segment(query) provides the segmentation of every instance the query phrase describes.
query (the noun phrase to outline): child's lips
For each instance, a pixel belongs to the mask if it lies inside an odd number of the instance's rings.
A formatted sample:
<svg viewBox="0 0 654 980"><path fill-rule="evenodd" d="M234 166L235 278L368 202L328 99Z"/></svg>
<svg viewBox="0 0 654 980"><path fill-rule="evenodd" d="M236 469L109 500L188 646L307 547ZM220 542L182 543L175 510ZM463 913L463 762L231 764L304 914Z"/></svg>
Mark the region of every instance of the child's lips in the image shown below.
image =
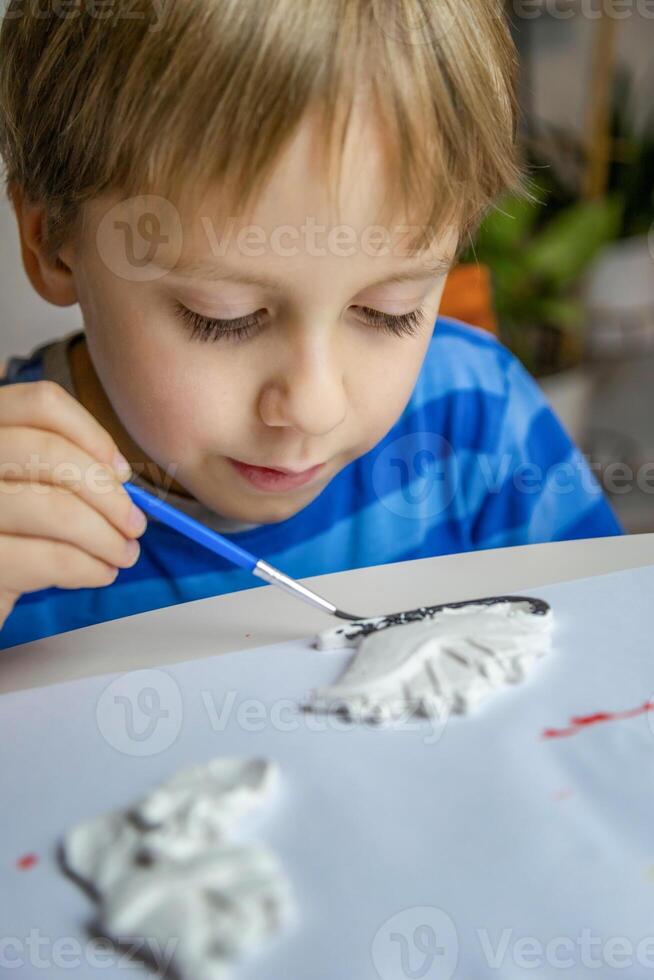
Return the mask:
<svg viewBox="0 0 654 980"><path fill-rule="evenodd" d="M251 485L263 490L275 492L280 492L297 488L306 485L321 471L325 464L321 463L302 471L295 471L255 466L228 457L229 461L234 467Z"/></svg>

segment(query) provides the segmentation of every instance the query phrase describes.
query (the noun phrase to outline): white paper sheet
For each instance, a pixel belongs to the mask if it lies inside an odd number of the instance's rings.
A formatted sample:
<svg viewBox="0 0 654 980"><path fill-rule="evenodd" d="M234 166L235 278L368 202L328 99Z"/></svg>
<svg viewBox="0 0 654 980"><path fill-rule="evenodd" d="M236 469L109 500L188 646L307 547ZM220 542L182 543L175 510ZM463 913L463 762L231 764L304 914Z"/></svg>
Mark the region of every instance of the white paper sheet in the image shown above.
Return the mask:
<svg viewBox="0 0 654 980"><path fill-rule="evenodd" d="M552 652L522 685L502 692L467 718L399 723L381 730L297 711L314 687L335 681L352 652L316 652L307 640L183 663L166 669L100 677L0 697L0 755L2 851L0 866L0 976L124 978L127 965L88 941L94 903L58 869L56 851L63 832L82 819L128 803L181 768L221 754L257 755L277 759L283 776L277 797L245 823L243 833L269 844L284 862L297 898L298 916L292 928L237 967L236 980L368 980L593 977L646 978L654 969L654 712L642 706L654 701L654 566L531 591L551 603L556 619ZM542 738L545 729L567 727L572 717L633 710L641 712L584 726L567 737ZM140 966L126 975L148 977Z"/></svg>

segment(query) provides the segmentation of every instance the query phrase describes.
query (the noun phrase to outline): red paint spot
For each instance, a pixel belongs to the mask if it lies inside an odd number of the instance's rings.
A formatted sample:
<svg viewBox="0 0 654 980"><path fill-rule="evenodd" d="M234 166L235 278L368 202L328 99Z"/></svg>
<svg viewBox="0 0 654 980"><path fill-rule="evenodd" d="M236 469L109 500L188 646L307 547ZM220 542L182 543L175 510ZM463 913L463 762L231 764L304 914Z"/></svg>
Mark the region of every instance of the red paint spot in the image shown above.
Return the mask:
<svg viewBox="0 0 654 980"><path fill-rule="evenodd" d="M38 856L32 853L28 853L20 857L16 862L16 867L20 870L28 870L38 863Z"/></svg>
<svg viewBox="0 0 654 980"><path fill-rule="evenodd" d="M558 729L545 729L542 734L542 738L551 738L566 737L574 735L584 728L596 724L611 721L629 719L648 712L654 710L654 702L648 701L636 708L615 712L599 712L586 716L571 717L569 727Z"/></svg>
<svg viewBox="0 0 654 980"><path fill-rule="evenodd" d="M570 798L573 794L572 789L568 788L563 788L553 793L553 799L557 801L561 801Z"/></svg>

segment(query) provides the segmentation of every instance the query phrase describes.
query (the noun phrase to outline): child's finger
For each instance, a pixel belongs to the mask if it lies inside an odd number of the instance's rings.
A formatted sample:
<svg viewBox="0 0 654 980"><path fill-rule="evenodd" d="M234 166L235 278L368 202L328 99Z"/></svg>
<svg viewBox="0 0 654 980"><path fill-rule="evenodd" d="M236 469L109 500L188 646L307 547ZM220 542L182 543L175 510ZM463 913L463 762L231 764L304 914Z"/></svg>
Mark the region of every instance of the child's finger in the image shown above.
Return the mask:
<svg viewBox="0 0 654 980"><path fill-rule="evenodd" d="M12 596L51 587L73 589L106 586L115 580L118 570L72 545L67 543L33 537L2 535L0 539L0 588ZM6 581L9 570L11 574L11 581Z"/></svg>
<svg viewBox="0 0 654 980"><path fill-rule="evenodd" d="M113 470L90 456L76 445L57 433L36 429L0 426L0 479L9 482L29 483L35 485L58 485L74 490L84 501L97 510L120 531L132 537L138 536L145 529L145 518L135 506Z"/></svg>
<svg viewBox="0 0 654 980"><path fill-rule="evenodd" d="M138 542L121 534L105 517L70 490L58 486L25 484L0 481L0 534L19 535L56 540L69 543L111 566L130 567L137 560L140 550Z"/></svg>
<svg viewBox="0 0 654 980"><path fill-rule="evenodd" d="M118 448L110 435L81 403L74 398L58 383L47 380L27 383L18 383L0 388L0 426L29 427L58 433L81 448L87 455L112 467L122 479L128 478L130 470L119 472L117 459L120 455Z"/></svg>

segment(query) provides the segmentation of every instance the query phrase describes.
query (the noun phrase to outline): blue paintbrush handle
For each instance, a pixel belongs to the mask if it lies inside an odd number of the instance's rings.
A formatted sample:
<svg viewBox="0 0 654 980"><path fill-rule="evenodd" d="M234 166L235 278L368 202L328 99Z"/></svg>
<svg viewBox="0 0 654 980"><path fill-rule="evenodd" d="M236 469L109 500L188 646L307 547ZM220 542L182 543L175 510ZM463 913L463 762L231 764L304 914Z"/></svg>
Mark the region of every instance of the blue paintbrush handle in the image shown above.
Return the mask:
<svg viewBox="0 0 654 980"><path fill-rule="evenodd" d="M252 572L259 561L253 555L219 534L145 490L128 481L122 484L133 502L147 514L159 520L166 525L238 566Z"/></svg>

